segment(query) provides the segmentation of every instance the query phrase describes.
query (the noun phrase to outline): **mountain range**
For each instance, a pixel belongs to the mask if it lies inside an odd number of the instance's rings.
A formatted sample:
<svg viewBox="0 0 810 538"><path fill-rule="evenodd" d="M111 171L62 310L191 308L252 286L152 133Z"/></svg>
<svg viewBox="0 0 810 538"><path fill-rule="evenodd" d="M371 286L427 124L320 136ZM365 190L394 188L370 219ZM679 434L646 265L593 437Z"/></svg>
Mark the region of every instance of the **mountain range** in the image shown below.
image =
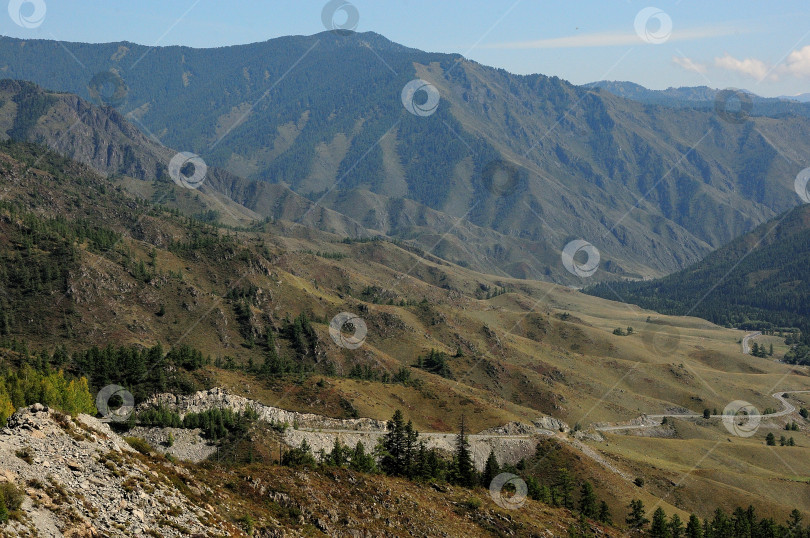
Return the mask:
<svg viewBox="0 0 810 538"><path fill-rule="evenodd" d="M583 85L587 88L601 88L615 95L644 103L660 105L678 109L687 108L706 110L725 107L730 111L739 111L741 99L750 109L745 113L757 116L782 117L791 115L810 116L810 108L806 94L770 98L757 95L747 90L730 88L726 89L717 89L706 86L670 88L662 90L652 90L635 83L627 81L608 81L604 80Z"/></svg>
<svg viewBox="0 0 810 538"><path fill-rule="evenodd" d="M428 53L397 45L374 33L339 35L329 32L224 48L146 47L130 43L89 44L7 38L0 41L0 67L5 77L33 81L65 107L59 112L68 123L53 139L37 131L56 111L41 100L35 118L14 119L15 101L27 98L9 90L4 101L7 130L81 160L95 159L104 172L145 181L160 178L173 153L185 150L200 155L209 167L211 195L222 195L261 218L285 216L353 237L381 235L407 242L447 260L481 271L582 285L582 279L567 272L560 261L560 250L574 238L591 242L602 254L595 280L661 276L695 262L713 250L798 203L791 185L806 156L810 120L799 114L752 116L740 124L712 111L641 103L601 89L577 87L555 77L514 75L449 54ZM402 102L403 89L413 79L425 80L439 95L438 106L427 115L410 114ZM88 121L101 122L100 141L76 135ZM107 106L92 108L77 99L53 92L69 92Z"/></svg>
<svg viewBox="0 0 810 538"><path fill-rule="evenodd" d="M374 33L338 35L330 32L217 49L3 39L0 48L0 203L0 418L20 408L0 435L0 482L19 483L27 516L46 509L53 524L86 525L98 512L110 534L124 522L136 533L177 534L199 526L184 510L209 512L198 524L228 528L232 534L325 533L342 526L380 534L406 527L422 534L518 534L544 527L550 534L623 532L571 514L591 489L620 527L631 501L640 499L686 521L692 512L707 521L751 504L750 521L810 514L806 374L801 368L741 352L739 327L796 328L806 319L809 211L794 191L794 177L804 167L810 121L804 114L754 109L744 122L709 107L653 103L540 75L518 76L461 58L402 47ZM489 439L507 439L492 455L533 488L524 510L512 517L492 505L485 488L457 486L456 455L440 454L449 467L428 475L373 473L306 452L301 438L327 450L364 423L379 432L397 410L427 438L446 442L461 427ZM77 384L84 389L86 411L93 412L92 396L112 384L129 388L137 405L168 402L115 427L127 441L81 415L71 420L47 406ZM591 242L602 258L591 279L570 273L560 251L577 238ZM736 435L720 411L740 399L763 411L763 425L749 435ZM242 413L248 400L291 420L252 422ZM178 497L163 509L139 494L139 486ZM781 359L795 351L776 336L765 336ZM204 403L210 406L180 418L181 402ZM88 490L87 501L60 493L61 485ZM41 470L44 450L61 464L50 474ZM792 444L776 448L766 443L789 429ZM196 455L203 464L177 461L170 449ZM185 177L207 171L201 185L184 183ZM193 170L175 163L197 153ZM335 499L351 499L350 508L331 509ZM81 485L92 479L107 483L106 490ZM120 509L103 505L106 491Z"/></svg>

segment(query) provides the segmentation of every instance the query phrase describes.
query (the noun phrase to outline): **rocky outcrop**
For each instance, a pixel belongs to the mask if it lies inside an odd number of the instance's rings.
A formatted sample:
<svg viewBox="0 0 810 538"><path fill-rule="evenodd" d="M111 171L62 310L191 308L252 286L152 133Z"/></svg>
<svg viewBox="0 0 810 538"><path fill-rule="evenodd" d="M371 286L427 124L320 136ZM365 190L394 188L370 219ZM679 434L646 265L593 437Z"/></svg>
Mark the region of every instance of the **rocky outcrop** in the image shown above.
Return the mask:
<svg viewBox="0 0 810 538"><path fill-rule="evenodd" d="M386 432L386 422L369 418L347 419L336 419L315 414L295 412L265 405L219 388L214 388L185 396L166 394L156 395L139 406L139 411L152 406L161 406L176 412L182 417L191 412L199 413L213 408L227 408L240 412L251 409L257 413L259 420L276 425L287 424L283 439L289 446L298 446L305 440L314 453L331 450L337 438L344 445L355 446L359 441L370 452ZM568 426L563 422L552 417L540 417L531 424L512 422L468 436L474 463L481 470L491 450L495 452L499 462L513 464L534 454L539 437L551 435L559 431L568 431ZM204 442L201 437L192 435L193 442L178 442L175 434L175 444L167 451L180 458L198 462L205 457ZM428 447L451 453L455 445L456 435L451 433L424 432L419 435ZM153 442L161 442L167 438L169 429L138 429L138 434Z"/></svg>
<svg viewBox="0 0 810 538"><path fill-rule="evenodd" d="M230 528L210 506L199 506L177 488L168 475L188 476L188 472L167 462L157 463L137 456L127 443L106 425L87 415L79 415L76 420L37 403L14 413L0 432L0 482L10 482L25 494L18 517L8 522L0 531L3 536L86 537L105 536L131 536L232 535ZM187 483L186 488L197 488Z"/></svg>
<svg viewBox="0 0 810 538"><path fill-rule="evenodd" d="M533 424L539 428L555 432L559 431L562 432L568 432L570 429L568 425L563 421L559 419L549 416L544 416L533 420Z"/></svg>
<svg viewBox="0 0 810 538"><path fill-rule="evenodd" d="M144 427L136 427L129 430L128 435L144 439L156 450L182 461L195 462L200 462L215 454L217 449L216 444L203 437L200 429Z"/></svg>
<svg viewBox="0 0 810 538"><path fill-rule="evenodd" d="M535 452L536 446L541 435L536 432L525 435L475 434L467 436L474 464L478 470L482 470L489 454L492 450L500 463L516 464L522 459L531 457ZM329 430L331 431L290 429L285 432L285 441L291 446L298 446L304 439L316 454L321 450L328 452L333 448L335 440L339 439L342 444L353 447L360 441L368 451L372 450L386 432L366 432ZM456 434L427 432L419 435L420 440L425 442L428 449L435 448L447 454L452 454L456 441Z"/></svg>
<svg viewBox="0 0 810 538"><path fill-rule="evenodd" d="M171 394L160 394L151 398L139 406L139 410L153 406L162 406L178 413L181 417L190 412L198 413L210 409L220 407L242 412L249 408L257 413L259 420L274 424L285 424L299 428L326 429L334 429L379 432L386 430L386 422L369 418L347 419L335 419L316 414L295 412L265 405L250 399L233 394L221 388L213 388L206 391L200 391L188 396L178 396Z"/></svg>

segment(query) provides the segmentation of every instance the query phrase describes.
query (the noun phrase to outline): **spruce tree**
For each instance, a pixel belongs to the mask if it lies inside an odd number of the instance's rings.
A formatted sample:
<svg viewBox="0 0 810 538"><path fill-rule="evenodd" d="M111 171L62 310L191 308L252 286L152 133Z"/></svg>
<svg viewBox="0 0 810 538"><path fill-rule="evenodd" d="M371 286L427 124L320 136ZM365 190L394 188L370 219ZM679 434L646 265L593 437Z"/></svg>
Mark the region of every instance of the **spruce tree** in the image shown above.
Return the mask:
<svg viewBox="0 0 810 538"><path fill-rule="evenodd" d="M678 514L677 513L672 515L669 525L670 534L671 538L683 538L685 532L683 523Z"/></svg>
<svg viewBox="0 0 810 538"><path fill-rule="evenodd" d="M387 432L381 442L381 451L380 464L383 471L387 474L398 476L412 476L418 432L414 429L411 420L406 425L401 411L397 409L387 425Z"/></svg>
<svg viewBox="0 0 810 538"><path fill-rule="evenodd" d="M608 505L603 499L600 503L599 509L597 517L597 520L607 525L612 525L612 517Z"/></svg>
<svg viewBox="0 0 810 538"><path fill-rule="evenodd" d="M597 498L594 492L593 486L587 480L581 485L579 504L579 511L585 516L589 518L595 518L597 515Z"/></svg>
<svg viewBox="0 0 810 538"><path fill-rule="evenodd" d="M640 529L644 527L650 521L645 517L646 514L643 503L640 499L633 499L629 506L630 512L626 518L626 522L631 528Z"/></svg>
<svg viewBox="0 0 810 538"><path fill-rule="evenodd" d="M402 464L403 474L408 477L413 477L415 474L415 465L417 454L418 433L413 426L412 421L409 420L405 427L404 434L404 443L405 452Z"/></svg>
<svg viewBox="0 0 810 538"><path fill-rule="evenodd" d="M703 534L700 520L698 518L695 514L691 514L686 528L686 538L703 538Z"/></svg>
<svg viewBox="0 0 810 538"><path fill-rule="evenodd" d="M802 536L802 527L801 522L803 518L801 514L798 510L794 508L790 514L789 518L787 522L788 536Z"/></svg>
<svg viewBox="0 0 810 538"><path fill-rule="evenodd" d="M555 488L558 498L559 505L569 509L574 509L574 501L573 496L574 482L568 470L562 467L559 471L558 480Z"/></svg>
<svg viewBox="0 0 810 538"><path fill-rule="evenodd" d="M731 522L728 517L722 509L718 507L715 510L713 519L710 525L712 536L730 536L732 527Z"/></svg>
<svg viewBox="0 0 810 538"><path fill-rule="evenodd" d="M349 458L349 452L348 448L341 444L340 440L337 437L334 442L332 451L326 455L325 462L328 465L339 467L345 466Z"/></svg>
<svg viewBox="0 0 810 538"><path fill-rule="evenodd" d="M414 466L414 474L416 477L426 479L430 477L430 474L428 466L428 452L424 441L419 441Z"/></svg>
<svg viewBox="0 0 810 538"><path fill-rule="evenodd" d="M473 464L470 447L468 441L464 416L462 414L459 433L456 439L456 445L453 460L453 470L452 474L453 482L464 487L473 487L477 482L475 469Z"/></svg>
<svg viewBox="0 0 810 538"><path fill-rule="evenodd" d="M493 450L491 450L484 467L481 477L481 484L488 489L492 481L500 473L500 467Z"/></svg>
<svg viewBox="0 0 810 538"><path fill-rule="evenodd" d="M350 466L353 470L361 472L374 472L376 465L373 456L370 454L366 454L364 446L362 442L358 441L353 452L352 453L350 459Z"/></svg>
<svg viewBox="0 0 810 538"><path fill-rule="evenodd" d="M658 507L654 513L651 527L649 533L650 538L669 538L670 534L669 531L669 527L666 514L662 508Z"/></svg>

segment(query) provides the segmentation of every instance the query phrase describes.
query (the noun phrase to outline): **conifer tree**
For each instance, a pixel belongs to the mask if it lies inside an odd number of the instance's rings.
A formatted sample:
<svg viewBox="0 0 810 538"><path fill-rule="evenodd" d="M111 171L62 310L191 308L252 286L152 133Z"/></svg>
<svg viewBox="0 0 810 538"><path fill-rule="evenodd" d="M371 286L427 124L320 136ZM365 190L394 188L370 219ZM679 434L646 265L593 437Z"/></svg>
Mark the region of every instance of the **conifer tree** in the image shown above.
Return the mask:
<svg viewBox="0 0 810 538"><path fill-rule="evenodd" d="M500 473L500 467L493 450L491 450L484 467L481 478L481 484L488 489L492 481Z"/></svg>
<svg viewBox="0 0 810 538"><path fill-rule="evenodd" d="M612 525L612 517L608 505L603 499L600 503L599 510L597 517L597 520L607 525Z"/></svg>
<svg viewBox="0 0 810 538"><path fill-rule="evenodd" d="M564 468L560 468L557 483L555 486L555 491L558 503L565 508L572 509L574 508L574 500L573 496L574 484L573 480L568 470Z"/></svg>
<svg viewBox="0 0 810 538"><path fill-rule="evenodd" d="M669 525L670 534L671 538L684 538L684 526L682 521L677 513L672 515Z"/></svg>
<svg viewBox="0 0 810 538"><path fill-rule="evenodd" d="M654 513L651 527L649 533L650 538L669 538L670 534L669 523L668 525L667 517L664 511L661 507L658 507Z"/></svg>
<svg viewBox="0 0 810 538"><path fill-rule="evenodd" d="M473 487L477 482L475 469L473 464L470 447L468 441L464 416L462 414L459 433L456 439L456 445L453 460L453 469L452 478L454 483L467 487Z"/></svg>
<svg viewBox="0 0 810 538"><path fill-rule="evenodd" d="M589 518L595 518L597 515L597 498L594 492L593 486L587 480L581 485L579 504L579 511L585 516Z"/></svg>
<svg viewBox="0 0 810 538"><path fill-rule="evenodd" d="M387 433L383 438L379 447L381 468L387 474L398 476L412 476L413 468L418 432L414 429L411 420L406 425L402 413L398 408L387 425Z"/></svg>
<svg viewBox="0 0 810 538"><path fill-rule="evenodd" d="M373 455L366 453L364 445L359 441L358 441L350 458L350 466L353 470L361 472L375 472L376 466Z"/></svg>
<svg viewBox="0 0 810 538"><path fill-rule="evenodd" d="M640 499L633 499L629 506L630 512L626 518L626 522L631 528L640 529L644 527L650 521L646 518L646 514L643 503Z"/></svg>
<svg viewBox="0 0 810 538"><path fill-rule="evenodd" d="M700 521L695 514L691 514L686 528L686 538L703 538L703 533Z"/></svg>

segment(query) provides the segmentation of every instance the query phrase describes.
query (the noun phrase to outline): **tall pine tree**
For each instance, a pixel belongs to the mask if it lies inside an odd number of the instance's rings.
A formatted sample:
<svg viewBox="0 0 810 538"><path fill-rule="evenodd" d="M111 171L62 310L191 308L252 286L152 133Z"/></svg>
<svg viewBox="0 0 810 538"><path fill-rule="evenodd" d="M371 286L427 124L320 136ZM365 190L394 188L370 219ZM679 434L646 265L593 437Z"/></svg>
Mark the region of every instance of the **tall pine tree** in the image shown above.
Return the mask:
<svg viewBox="0 0 810 538"><path fill-rule="evenodd" d="M467 487L472 487L477 483L476 475L476 471L474 467L466 430L464 415L462 414L459 433L456 439L456 445L453 460L453 464L451 477L454 483Z"/></svg>

